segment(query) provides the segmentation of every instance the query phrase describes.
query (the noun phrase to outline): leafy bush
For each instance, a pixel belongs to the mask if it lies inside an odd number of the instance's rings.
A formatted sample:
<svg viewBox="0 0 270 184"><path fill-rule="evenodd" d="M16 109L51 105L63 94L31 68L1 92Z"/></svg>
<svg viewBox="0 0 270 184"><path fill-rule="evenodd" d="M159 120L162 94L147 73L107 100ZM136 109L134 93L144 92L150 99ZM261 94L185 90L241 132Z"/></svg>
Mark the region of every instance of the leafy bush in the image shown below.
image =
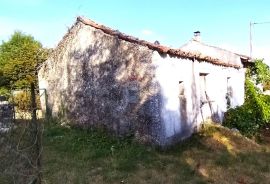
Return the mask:
<svg viewBox="0 0 270 184"><path fill-rule="evenodd" d="M20 92L14 95L14 99L13 99L16 106L19 110L26 111L30 111L31 109L31 95L29 91L24 91ZM36 99L37 109L40 109L40 100L38 95L36 95Z"/></svg>
<svg viewBox="0 0 270 184"><path fill-rule="evenodd" d="M240 133L242 133L248 136L254 135L258 130L259 129L260 119L253 115L253 111L247 105L243 105L232 109L229 109L225 114L225 116L224 125L230 128L236 128L242 132Z"/></svg>
<svg viewBox="0 0 270 184"><path fill-rule="evenodd" d="M268 82L264 82L263 87L263 91L270 90L270 81L266 81Z"/></svg>
<svg viewBox="0 0 270 184"><path fill-rule="evenodd" d="M10 91L7 89L3 87L0 87L0 96L6 96L8 99L10 96Z"/></svg>
<svg viewBox="0 0 270 184"><path fill-rule="evenodd" d="M261 84L263 86L263 90L269 90L270 88L270 70L268 65L263 62L263 60L256 60L254 63L254 65L250 66L247 71L247 77L248 77L252 78L256 85Z"/></svg>
<svg viewBox="0 0 270 184"><path fill-rule="evenodd" d="M245 103L241 106L231 109L230 109L225 113L224 120L224 125L230 128L236 128L246 135L249 136L256 134L261 127L270 122L270 96L265 95L261 94L259 90L258 90L250 79L247 79L245 85L245 91L246 95L245 99Z"/></svg>

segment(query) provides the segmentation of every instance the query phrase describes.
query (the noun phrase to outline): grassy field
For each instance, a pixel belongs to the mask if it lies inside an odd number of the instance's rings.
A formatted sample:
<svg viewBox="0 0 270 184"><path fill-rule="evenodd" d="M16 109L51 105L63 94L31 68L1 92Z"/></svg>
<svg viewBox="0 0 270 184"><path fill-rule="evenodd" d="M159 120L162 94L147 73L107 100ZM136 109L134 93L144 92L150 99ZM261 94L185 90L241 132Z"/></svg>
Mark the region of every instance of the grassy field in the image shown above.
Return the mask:
<svg viewBox="0 0 270 184"><path fill-rule="evenodd" d="M62 127L55 125L45 127L43 138L43 151L42 160L43 168L42 172L43 176L43 182L47 184L92 183L96 184L109 183L134 183L139 184L144 183L163 184L176 183L231 183L247 184L250 183L270 183L270 144L266 142L260 145L236 133L233 133L227 129L219 126L208 126L200 133L179 144L168 150L164 151L135 143L131 138L120 140L106 135L105 133L101 132ZM0 184L1 182L1 173L0 175Z"/></svg>

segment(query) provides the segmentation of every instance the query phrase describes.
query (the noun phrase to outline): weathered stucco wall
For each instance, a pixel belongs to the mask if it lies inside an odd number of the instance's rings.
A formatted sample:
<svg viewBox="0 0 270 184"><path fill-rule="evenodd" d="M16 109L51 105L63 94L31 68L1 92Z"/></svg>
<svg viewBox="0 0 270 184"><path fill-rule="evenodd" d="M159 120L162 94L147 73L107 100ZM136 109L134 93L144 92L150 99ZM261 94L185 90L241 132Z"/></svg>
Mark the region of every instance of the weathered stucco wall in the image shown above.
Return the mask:
<svg viewBox="0 0 270 184"><path fill-rule="evenodd" d="M42 67L39 72L39 87L47 90L49 107L53 116L57 116L73 123L88 127L104 127L119 135L135 134L143 140L153 142L160 145L167 145L186 137L199 128L201 123L211 118L217 121L222 121L224 113L228 106L234 107L243 103L244 99L244 69L239 69L217 66L209 63L192 60L176 58L165 54L161 55L157 52L140 45L121 40L92 27L78 22L70 31L71 32L58 47L55 53ZM41 99L44 108L45 102Z"/></svg>
<svg viewBox="0 0 270 184"><path fill-rule="evenodd" d="M156 66L156 79L160 85L161 89L161 121L163 129L164 139L165 144L184 138L190 135L200 127L200 124L210 118L218 122L222 122L224 113L227 110L228 106L233 107L244 104L244 90L245 70L217 66L209 63L188 60L169 57L171 56L161 56L155 51L153 58L153 62ZM206 93L210 102L206 102L202 97L202 91ZM205 87L202 86L202 79L205 74ZM230 98L230 104L228 104L227 97L228 94Z"/></svg>

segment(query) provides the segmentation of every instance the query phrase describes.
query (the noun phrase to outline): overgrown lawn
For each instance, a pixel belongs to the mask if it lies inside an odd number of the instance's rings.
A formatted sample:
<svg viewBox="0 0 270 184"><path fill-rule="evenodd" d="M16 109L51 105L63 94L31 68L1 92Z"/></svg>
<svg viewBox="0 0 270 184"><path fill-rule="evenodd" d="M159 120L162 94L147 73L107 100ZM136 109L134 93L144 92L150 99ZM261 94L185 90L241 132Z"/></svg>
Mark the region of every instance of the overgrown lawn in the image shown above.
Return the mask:
<svg viewBox="0 0 270 184"><path fill-rule="evenodd" d="M64 127L54 124L46 125L43 134L42 168L43 184L55 184L70 183L74 184L95 183L99 184L106 183L134 183L138 184L145 183L155 184L162 183L215 183L219 184L226 183L239 183L241 184L254 183L270 184L270 143L269 138L263 140L261 145L251 140L220 126L209 125L201 132L167 150L163 150L148 146L144 146L134 142L132 138L118 139L107 135L105 132ZM26 133L30 132L22 126L18 126L18 128L9 135L10 139L6 138L1 135L0 142L0 156L1 160L0 169L0 183L24 183L28 183L33 180L35 171L33 167L29 164L29 155L31 155L31 150L20 152L18 148L28 147L29 143L27 141L29 137ZM264 132L265 135L270 135L269 132ZM23 134L19 131L26 132ZM17 135L25 135L23 137Z"/></svg>
<svg viewBox="0 0 270 184"><path fill-rule="evenodd" d="M199 134L193 136L184 142L179 144L168 150L162 150L141 145L136 143L130 137L123 140L114 138L102 132L61 127L56 125L45 128L43 141L44 145L43 150L43 173L44 183L105 183L175 183L263 183L267 184L270 183L270 149L269 144L262 146L240 135L220 126L208 126Z"/></svg>

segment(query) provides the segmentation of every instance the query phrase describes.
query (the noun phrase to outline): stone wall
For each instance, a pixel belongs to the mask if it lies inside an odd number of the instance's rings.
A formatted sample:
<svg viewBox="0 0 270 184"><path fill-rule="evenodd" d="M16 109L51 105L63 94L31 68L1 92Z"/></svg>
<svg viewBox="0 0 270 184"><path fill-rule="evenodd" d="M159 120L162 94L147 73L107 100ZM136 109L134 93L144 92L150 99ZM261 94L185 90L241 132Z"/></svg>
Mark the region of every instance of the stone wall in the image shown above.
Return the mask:
<svg viewBox="0 0 270 184"><path fill-rule="evenodd" d="M145 47L135 44L120 40L117 38L106 34L89 26L82 24L78 24L70 30L75 32L65 39L64 48L58 47L56 54L49 59L39 72L39 87L47 90L48 96L48 106L53 116L61 117L65 121L88 127L104 127L119 135L135 134L149 141L159 142L160 130L159 87L154 78L155 69L151 61L153 51Z"/></svg>
<svg viewBox="0 0 270 184"><path fill-rule="evenodd" d="M0 129L4 129L9 128L13 120L13 106L6 101L0 101Z"/></svg>

